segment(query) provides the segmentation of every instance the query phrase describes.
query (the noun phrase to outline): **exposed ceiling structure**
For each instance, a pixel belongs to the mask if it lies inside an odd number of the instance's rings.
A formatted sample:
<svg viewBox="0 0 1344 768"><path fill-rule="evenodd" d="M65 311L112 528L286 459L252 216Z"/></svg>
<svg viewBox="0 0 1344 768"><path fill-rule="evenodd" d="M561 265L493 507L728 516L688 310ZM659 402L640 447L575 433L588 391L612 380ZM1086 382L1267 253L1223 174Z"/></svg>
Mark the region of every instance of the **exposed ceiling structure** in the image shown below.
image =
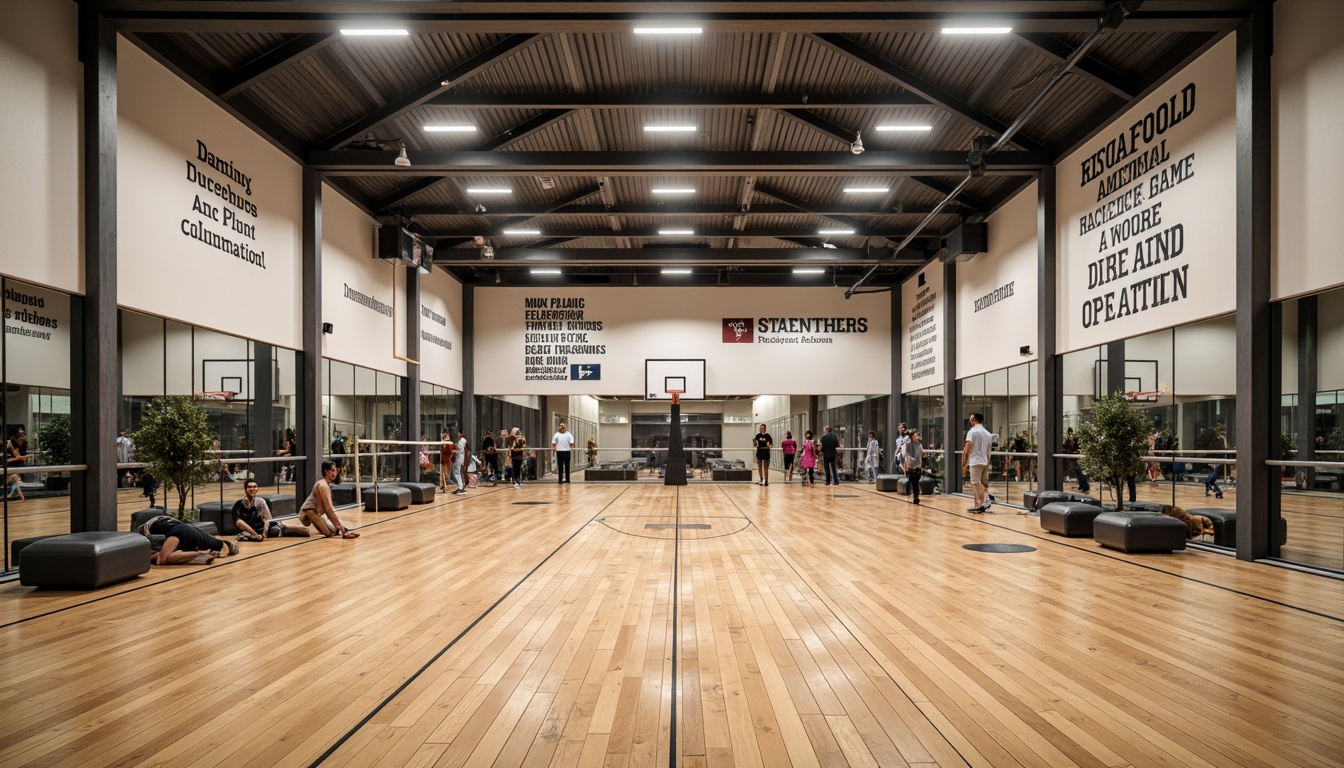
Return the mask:
<svg viewBox="0 0 1344 768"><path fill-rule="evenodd" d="M139 46L301 163L320 169L340 192L377 217L401 221L438 244L435 263L470 284L850 285L867 273L869 288L890 287L943 251L946 235L964 221L977 222L1243 20L1252 0L1074 0L825 2L798 0L695 2L525 2L85 0ZM976 177L966 179L973 139L1001 136L1010 125L1015 129ZM1129 15L1077 55L1108 7ZM407 29L399 36L345 36L342 29ZM949 34L944 27L1011 27L997 34ZM532 275L536 267L560 268L560 275ZM956 197L940 208L947 193L965 181ZM395 163L404 144L409 166Z"/></svg>

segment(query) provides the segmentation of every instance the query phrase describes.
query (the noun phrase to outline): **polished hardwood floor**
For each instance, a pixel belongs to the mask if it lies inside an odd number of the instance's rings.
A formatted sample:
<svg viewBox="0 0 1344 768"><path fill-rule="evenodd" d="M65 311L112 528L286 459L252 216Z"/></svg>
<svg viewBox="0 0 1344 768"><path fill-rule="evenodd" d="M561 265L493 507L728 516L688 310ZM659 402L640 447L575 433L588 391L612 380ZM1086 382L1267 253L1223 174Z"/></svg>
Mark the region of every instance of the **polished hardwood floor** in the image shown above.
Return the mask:
<svg viewBox="0 0 1344 768"><path fill-rule="evenodd" d="M251 545L211 566L174 566L95 593L47 592L0 584L0 765L370 766L561 765L1344 766L1344 581L1254 564L1203 550L1139 557L1044 533L1033 515L969 515L965 497L929 496L920 508L864 484L804 488L775 477L770 485L545 484L481 489L396 513L347 513L364 534L356 541L288 538ZM975 543L1025 544L1034 551L996 555L962 548Z"/></svg>

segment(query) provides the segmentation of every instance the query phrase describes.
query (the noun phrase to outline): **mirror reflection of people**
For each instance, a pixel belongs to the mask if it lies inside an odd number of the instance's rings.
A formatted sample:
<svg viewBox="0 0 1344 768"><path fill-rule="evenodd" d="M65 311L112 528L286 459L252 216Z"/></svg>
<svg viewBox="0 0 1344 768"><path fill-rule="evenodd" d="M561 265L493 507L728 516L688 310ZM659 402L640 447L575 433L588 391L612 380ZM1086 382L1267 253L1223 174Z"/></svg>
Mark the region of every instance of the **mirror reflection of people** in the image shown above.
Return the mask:
<svg viewBox="0 0 1344 768"><path fill-rule="evenodd" d="M7 491L7 497L24 500L21 484L23 480L22 474L15 472L15 467L26 467L29 461L25 427L18 426L6 444L5 453L6 465L9 469L9 479Z"/></svg>
<svg viewBox="0 0 1344 768"><path fill-rule="evenodd" d="M770 454L773 444L773 437L768 433L766 424L760 424L758 432L753 438L753 445L760 479L757 484L768 487Z"/></svg>

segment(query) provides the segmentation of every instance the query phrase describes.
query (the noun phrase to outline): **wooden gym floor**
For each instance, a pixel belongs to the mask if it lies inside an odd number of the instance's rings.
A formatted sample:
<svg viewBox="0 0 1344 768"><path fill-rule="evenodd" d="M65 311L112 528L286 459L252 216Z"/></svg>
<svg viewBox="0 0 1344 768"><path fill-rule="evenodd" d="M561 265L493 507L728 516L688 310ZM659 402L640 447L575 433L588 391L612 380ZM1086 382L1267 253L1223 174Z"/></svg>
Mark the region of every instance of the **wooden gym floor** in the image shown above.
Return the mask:
<svg viewBox="0 0 1344 768"><path fill-rule="evenodd" d="M1130 556L1043 533L1032 515L967 515L965 497L930 497L921 508L862 484L807 488L772 481L772 486L532 485L488 488L397 513L346 513L364 535L356 541L287 538L251 545L211 566L160 567L138 580L92 593L36 592L12 583L0 586L0 765L399 766L531 765L656 766L1067 766L1344 766L1344 582L1193 550L1167 555ZM1032 552L995 554L963 550L968 543L1027 544Z"/></svg>

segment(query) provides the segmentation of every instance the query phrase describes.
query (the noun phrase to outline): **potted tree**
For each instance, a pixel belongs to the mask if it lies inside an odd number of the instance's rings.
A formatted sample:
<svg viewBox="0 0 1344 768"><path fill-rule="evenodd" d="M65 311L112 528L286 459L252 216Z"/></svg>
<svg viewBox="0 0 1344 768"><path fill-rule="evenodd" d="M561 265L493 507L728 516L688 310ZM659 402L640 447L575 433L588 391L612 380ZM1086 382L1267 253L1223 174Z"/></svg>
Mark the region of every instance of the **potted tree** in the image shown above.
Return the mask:
<svg viewBox="0 0 1344 768"><path fill-rule="evenodd" d="M184 520L196 518L196 510L187 511L187 502L194 485L209 483L215 471L215 459L209 452L215 438L209 427L205 411L185 396L165 396L155 398L145 405L141 414L141 428L132 436L136 449L136 458L145 463L145 471L157 480L177 490L179 498L177 517Z"/></svg>
<svg viewBox="0 0 1344 768"><path fill-rule="evenodd" d="M56 415L49 418L40 428L38 434L38 446L45 462L50 465L69 465L72 457L70 418L66 415ZM68 474L62 472L48 475L45 481L47 490L57 492L69 491L70 481Z"/></svg>
<svg viewBox="0 0 1344 768"><path fill-rule="evenodd" d="M1152 428L1152 422L1133 407L1123 392L1118 391L1094 403L1090 420L1078 426L1077 435L1081 457L1079 463L1086 474L1104 481L1109 485L1115 497L1117 510L1123 510L1122 484L1129 475L1138 476L1144 469L1143 457L1148 449L1148 437Z"/></svg>

